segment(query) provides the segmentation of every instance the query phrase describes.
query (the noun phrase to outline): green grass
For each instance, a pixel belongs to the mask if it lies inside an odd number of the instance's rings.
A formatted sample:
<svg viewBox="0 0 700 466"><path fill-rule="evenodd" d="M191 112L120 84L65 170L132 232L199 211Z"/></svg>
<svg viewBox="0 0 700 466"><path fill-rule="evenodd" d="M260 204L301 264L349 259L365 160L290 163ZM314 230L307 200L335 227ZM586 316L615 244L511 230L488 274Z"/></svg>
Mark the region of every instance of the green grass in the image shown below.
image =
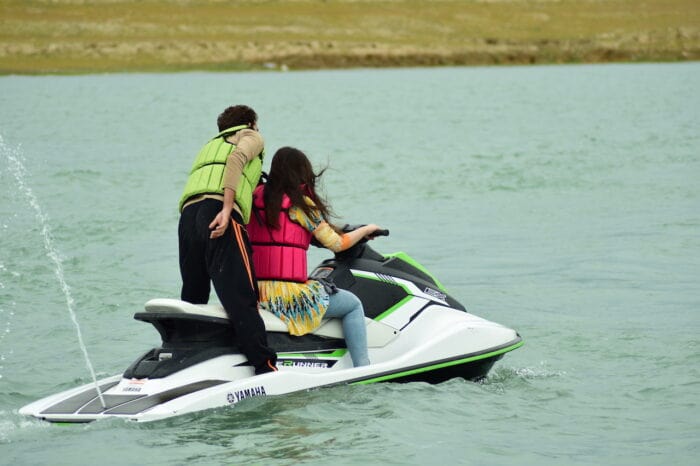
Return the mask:
<svg viewBox="0 0 700 466"><path fill-rule="evenodd" d="M274 68L284 65L292 69L367 66L417 66L528 63L697 60L700 56L700 2L693 0L343 0L232 1L217 0L0 0L0 73L70 73L124 71L233 70Z"/></svg>

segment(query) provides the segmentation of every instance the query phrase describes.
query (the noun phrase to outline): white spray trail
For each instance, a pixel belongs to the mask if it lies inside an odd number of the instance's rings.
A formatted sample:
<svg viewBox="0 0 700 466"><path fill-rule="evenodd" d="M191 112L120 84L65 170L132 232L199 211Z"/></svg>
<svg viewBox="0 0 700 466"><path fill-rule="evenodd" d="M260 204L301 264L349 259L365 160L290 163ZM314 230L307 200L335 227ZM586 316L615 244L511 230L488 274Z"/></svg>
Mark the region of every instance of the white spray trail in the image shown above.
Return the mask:
<svg viewBox="0 0 700 466"><path fill-rule="evenodd" d="M65 280L62 262L54 243L49 225L48 218L44 213L36 197L30 187L26 184L25 180L26 170L15 150L12 150L6 146L1 135L0 137L0 148L6 153L9 168L17 183L19 189L26 197L34 211L41 227L44 241L44 246L48 256L53 261L55 268L55 274L65 297L70 317L75 327L80 347L83 353L86 364L93 381L99 398L103 408L107 408L105 402L97 381L96 375L83 340L81 329L74 309L75 305L70 288Z"/></svg>

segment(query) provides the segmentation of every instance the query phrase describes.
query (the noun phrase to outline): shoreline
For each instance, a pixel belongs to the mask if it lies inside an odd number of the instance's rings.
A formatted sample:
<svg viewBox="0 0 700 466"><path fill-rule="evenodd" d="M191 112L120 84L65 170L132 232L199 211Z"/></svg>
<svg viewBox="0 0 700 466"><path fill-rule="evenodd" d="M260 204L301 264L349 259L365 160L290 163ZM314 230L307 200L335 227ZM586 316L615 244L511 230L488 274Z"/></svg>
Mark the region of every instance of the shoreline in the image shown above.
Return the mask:
<svg viewBox="0 0 700 466"><path fill-rule="evenodd" d="M114 72L297 70L364 68L645 62L700 61L700 8L694 0L646 0L642 6L634 0L375 0L311 0L255 1L235 5L219 0L4 0L0 8L4 28L0 33L0 75L78 74ZM239 14L234 21L226 18L233 12Z"/></svg>

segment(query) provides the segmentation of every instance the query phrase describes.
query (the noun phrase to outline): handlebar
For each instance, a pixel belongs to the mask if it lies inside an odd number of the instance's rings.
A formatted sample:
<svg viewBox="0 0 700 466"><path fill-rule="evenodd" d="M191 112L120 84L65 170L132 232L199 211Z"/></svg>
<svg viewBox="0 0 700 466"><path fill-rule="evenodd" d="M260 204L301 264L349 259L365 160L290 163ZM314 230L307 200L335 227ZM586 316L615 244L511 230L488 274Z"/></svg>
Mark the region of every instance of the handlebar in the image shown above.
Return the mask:
<svg viewBox="0 0 700 466"><path fill-rule="evenodd" d="M389 236L389 232L390 233L388 229L382 229L380 230L376 230L368 237L373 238L380 236Z"/></svg>
<svg viewBox="0 0 700 466"><path fill-rule="evenodd" d="M379 229L381 230L376 230L371 234L366 237L362 238L358 243L365 243L368 239L372 239L381 236L389 236L389 229ZM340 229L344 233L348 233L352 231L356 230L366 225L367 224L356 224L352 225L346 224Z"/></svg>
<svg viewBox="0 0 700 466"><path fill-rule="evenodd" d="M343 256L354 253L346 251L354 251L358 249L362 245L368 242L369 239L373 239L380 236L389 236L390 232L388 229L379 229L381 230L376 230L371 234L363 238L354 246L345 251L335 254ZM367 224L356 224L352 225L346 224L341 227L336 227L336 229L343 233L348 233L362 227ZM317 247L325 247L314 237L312 237L311 244Z"/></svg>

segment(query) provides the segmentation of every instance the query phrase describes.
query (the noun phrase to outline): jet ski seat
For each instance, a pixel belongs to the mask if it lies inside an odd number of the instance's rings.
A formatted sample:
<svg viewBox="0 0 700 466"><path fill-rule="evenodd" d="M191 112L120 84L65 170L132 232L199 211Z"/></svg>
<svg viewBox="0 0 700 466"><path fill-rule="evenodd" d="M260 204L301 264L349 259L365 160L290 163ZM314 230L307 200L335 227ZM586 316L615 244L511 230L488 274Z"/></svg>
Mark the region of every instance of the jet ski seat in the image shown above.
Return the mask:
<svg viewBox="0 0 700 466"><path fill-rule="evenodd" d="M228 321L227 313L220 304L192 304L181 300L165 298L151 299L145 305L146 312L153 314L165 313L172 314L189 314ZM367 326L368 347L382 347L398 336L399 330L375 320L365 317L365 322ZM343 339L344 335L340 319L325 319L321 325L311 333L320 336L330 338ZM270 312L262 309L258 309L268 332L288 332L288 327L282 320Z"/></svg>

